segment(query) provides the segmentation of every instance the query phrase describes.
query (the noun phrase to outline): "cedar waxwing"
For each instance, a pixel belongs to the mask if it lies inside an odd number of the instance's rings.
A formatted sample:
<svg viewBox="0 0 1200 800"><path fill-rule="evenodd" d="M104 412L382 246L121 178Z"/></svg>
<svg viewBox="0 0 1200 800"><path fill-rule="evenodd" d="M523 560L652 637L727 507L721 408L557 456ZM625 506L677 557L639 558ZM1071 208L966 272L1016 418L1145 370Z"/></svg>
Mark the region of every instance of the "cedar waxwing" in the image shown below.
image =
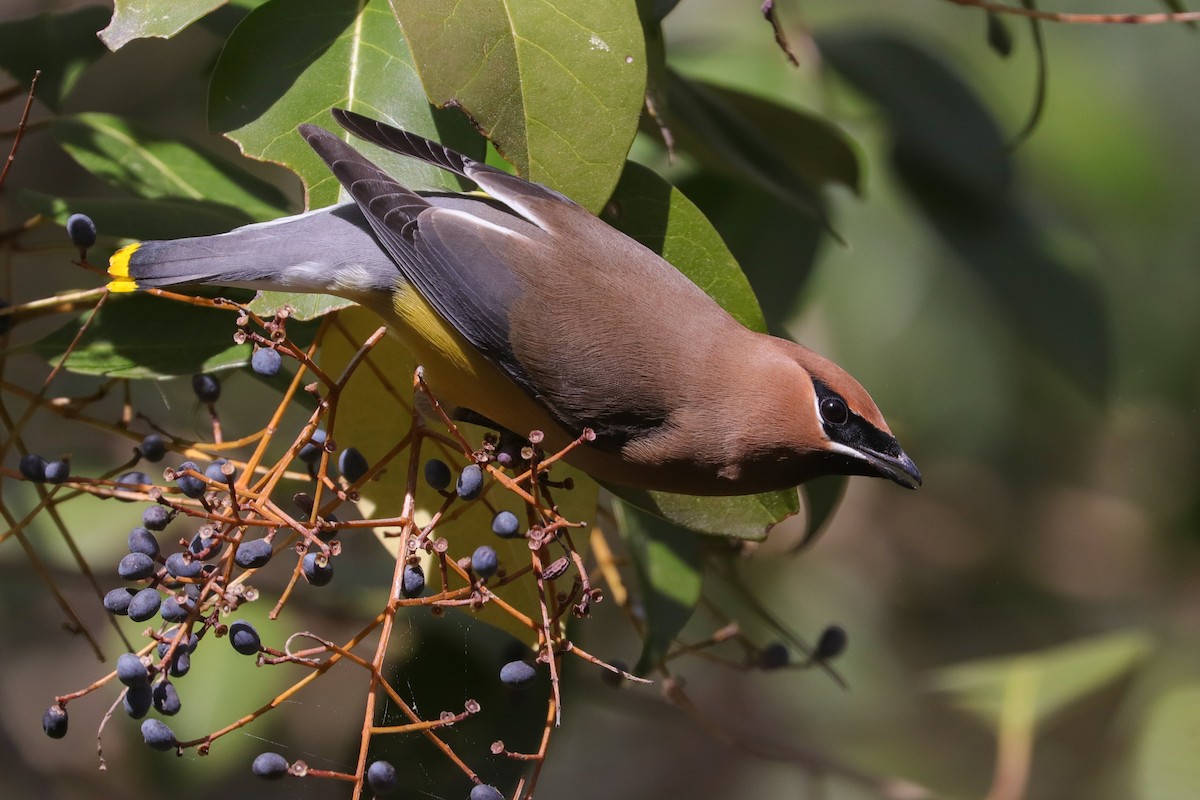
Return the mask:
<svg viewBox="0 0 1200 800"><path fill-rule="evenodd" d="M911 489L922 483L919 470L898 444L867 391L839 366L796 343L748 330L663 258L614 229L560 193L486 165L440 145L352 112L334 110L335 119L350 132L381 147L449 170L474 182L491 197L415 192L399 184L334 134L307 124L298 130L355 201L214 236L134 244L119 250L109 262L112 292L189 283L339 295L377 311L413 352L435 394L464 415L519 433L543 430L548 452L593 429L596 441L574 451L569 461L600 480L646 489L701 495L747 494L792 487L822 474L882 476Z"/></svg>

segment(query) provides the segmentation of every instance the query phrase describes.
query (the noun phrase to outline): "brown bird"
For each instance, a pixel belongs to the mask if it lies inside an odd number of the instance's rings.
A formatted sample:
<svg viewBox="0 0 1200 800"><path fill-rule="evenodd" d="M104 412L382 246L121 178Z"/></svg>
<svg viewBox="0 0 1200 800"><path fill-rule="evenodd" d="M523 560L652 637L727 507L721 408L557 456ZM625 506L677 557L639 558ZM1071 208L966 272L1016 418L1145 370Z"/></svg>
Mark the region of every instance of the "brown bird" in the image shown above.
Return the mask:
<svg viewBox="0 0 1200 800"><path fill-rule="evenodd" d="M836 364L793 342L748 330L662 257L614 229L557 191L498 170L425 139L351 112L335 110L332 115L347 131L384 148L441 167L471 180L491 197L414 192L395 181L336 135L307 124L299 130L355 202L207 237L129 245L110 259L111 291L182 284L205 284L326 293L347 297L378 312L414 353L434 391L464 414L514 432L544 431L548 448L560 447L591 427L597 438L568 459L598 479L627 486L700 495L738 495L792 487L820 475L882 476L911 489L922 483L919 470L901 448L866 389Z"/></svg>

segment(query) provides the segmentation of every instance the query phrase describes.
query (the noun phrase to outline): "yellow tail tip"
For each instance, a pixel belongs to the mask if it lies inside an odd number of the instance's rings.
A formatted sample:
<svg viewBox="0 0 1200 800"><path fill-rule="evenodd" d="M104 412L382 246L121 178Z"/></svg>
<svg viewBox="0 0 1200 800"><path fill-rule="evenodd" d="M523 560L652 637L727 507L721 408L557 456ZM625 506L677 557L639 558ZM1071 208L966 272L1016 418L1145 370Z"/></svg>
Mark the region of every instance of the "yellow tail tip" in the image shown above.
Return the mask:
<svg viewBox="0 0 1200 800"><path fill-rule="evenodd" d="M135 251L140 247L140 243L134 243L121 248L112 255L109 262L108 273L113 279L108 283L107 288L109 292L131 292L139 289L136 280L129 276L129 261Z"/></svg>

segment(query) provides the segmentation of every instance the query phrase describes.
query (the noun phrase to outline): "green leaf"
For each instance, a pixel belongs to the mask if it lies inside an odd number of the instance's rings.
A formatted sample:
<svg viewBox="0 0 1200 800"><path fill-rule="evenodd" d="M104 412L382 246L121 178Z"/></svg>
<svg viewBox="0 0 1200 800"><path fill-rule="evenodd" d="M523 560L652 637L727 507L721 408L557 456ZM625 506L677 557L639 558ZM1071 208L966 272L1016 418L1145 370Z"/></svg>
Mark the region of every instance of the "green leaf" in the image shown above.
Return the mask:
<svg viewBox="0 0 1200 800"><path fill-rule="evenodd" d="M55 120L52 129L61 146L83 167L96 176L141 198L181 198L193 200L212 200L242 209L256 220L275 218L286 210L287 200L278 188L249 174L235 165L185 142L163 137L155 132L113 115L97 113L84 113Z"/></svg>
<svg viewBox="0 0 1200 800"><path fill-rule="evenodd" d="M938 234L985 285L1030 343L1088 392L1102 397L1110 379L1112 342L1104 302L1095 283L1055 257L1039 229L1011 195L1012 166L1002 134L980 101L950 70L916 45L885 34L847 34L819 38L821 49L829 63L881 107L889 121L893 136L892 159L896 172Z"/></svg>
<svg viewBox="0 0 1200 800"><path fill-rule="evenodd" d="M116 51L132 40L151 37L170 38L194 22L216 9L226 4L227 0L116 0L112 18L108 26L99 32L99 37L110 50Z"/></svg>
<svg viewBox="0 0 1200 800"><path fill-rule="evenodd" d="M805 530L797 549L802 548L812 543L823 530L832 517L844 496L849 483L849 476L832 475L813 479L798 488L804 500L807 516Z"/></svg>
<svg viewBox="0 0 1200 800"><path fill-rule="evenodd" d="M159 379L243 366L250 361L251 346L234 344L235 316L232 312L172 302L148 295L135 294L124 297L111 296L65 363L66 370L82 374L129 378ZM72 342L85 318L85 314L34 344L34 351L51 363L57 364ZM316 329L314 324L288 323L288 335L303 346L309 343Z"/></svg>
<svg viewBox="0 0 1200 800"><path fill-rule="evenodd" d="M627 504L695 533L758 541L764 539L775 524L799 512L799 496L796 490L790 490L745 496L707 497L643 490L604 484L604 488Z"/></svg>
<svg viewBox="0 0 1200 800"><path fill-rule="evenodd" d="M62 198L22 189L17 196L21 204L33 212L45 214L63 226L71 213L84 213L93 219L101 236L148 240L217 234L254 221L243 210L209 201L173 199L152 200L117 198Z"/></svg>
<svg viewBox="0 0 1200 800"><path fill-rule="evenodd" d="M253 301L248 304L248 308L261 316L271 316L286 305L293 309L293 317L300 320L313 320L337 310L355 305L352 301L331 295L291 293L272 291L260 291Z"/></svg>
<svg viewBox="0 0 1200 800"><path fill-rule="evenodd" d="M614 500L614 514L640 582L646 626L642 652L634 672L642 676L661 662L671 645L691 616L700 598L703 579L703 561L699 541L693 533Z"/></svg>
<svg viewBox="0 0 1200 800"><path fill-rule="evenodd" d="M1066 708L1115 681L1137 666L1151 651L1153 644L1149 636L1142 631L1123 631L1098 636L1037 652L1016 656L974 661L945 668L935 673L934 685L938 690L951 693L954 704L993 727L1000 723L1007 705L1013 702L1030 703L1034 725L1043 725ZM1014 698L1010 688L1020 686L1023 697Z"/></svg>
<svg viewBox="0 0 1200 800"><path fill-rule="evenodd" d="M823 119L745 93L689 79L667 71L665 122L678 147L689 153L708 169L761 187L779 199L822 219L825 215L818 190L826 184L838 183L858 192L861 186L858 159L852 144L840 130Z"/></svg>
<svg viewBox="0 0 1200 800"><path fill-rule="evenodd" d="M86 67L105 53L105 49L95 35L108 17L107 9L96 5L61 13L48 13L0 24L0 66L24 87L28 87L36 70L42 70L37 87L37 99L53 110L57 111Z"/></svg>
<svg viewBox="0 0 1200 800"><path fill-rule="evenodd" d="M1167 691L1156 699L1145 720L1136 750L1135 795L1139 800L1191 800L1200 794L1200 760L1196 757L1200 750L1200 683L1192 682Z"/></svg>
<svg viewBox="0 0 1200 800"><path fill-rule="evenodd" d="M593 211L601 209L617 182L637 128L646 86L646 56L635 0L564 0L552 4L539 0L405 0L392 4L403 27L429 100L440 106L452 105L463 109L524 176L562 192Z"/></svg>
<svg viewBox="0 0 1200 800"><path fill-rule="evenodd" d="M458 112L435 112L426 100L403 37L384 0L333 3L326 0L270 0L248 14L229 37L215 67L209 90L209 127L227 134L251 157L283 164L298 173L307 187L309 209L335 203L341 189L321 161L296 132L297 125L306 122L336 128L328 112L333 107L347 108L436 140L482 160L485 144ZM390 174L415 188L460 188L455 178L447 172L359 142L355 145Z"/></svg>

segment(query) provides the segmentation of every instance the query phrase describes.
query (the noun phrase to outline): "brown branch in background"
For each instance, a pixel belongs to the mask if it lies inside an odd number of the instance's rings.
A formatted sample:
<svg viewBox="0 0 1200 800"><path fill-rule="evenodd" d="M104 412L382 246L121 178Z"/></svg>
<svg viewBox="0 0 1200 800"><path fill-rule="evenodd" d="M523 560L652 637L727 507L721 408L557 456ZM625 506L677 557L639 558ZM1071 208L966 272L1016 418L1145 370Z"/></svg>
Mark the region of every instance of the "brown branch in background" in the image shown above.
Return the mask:
<svg viewBox="0 0 1200 800"><path fill-rule="evenodd" d="M789 43L778 18L775 5L775 0L764 0L761 9L761 13L771 26L773 30L776 43L794 67L799 67L800 63L798 58Z"/></svg>
<svg viewBox="0 0 1200 800"><path fill-rule="evenodd" d="M1023 8L986 0L945 0L955 5L1043 21L1071 24L1160 24L1183 23L1200 21L1200 11L1148 13L1144 14L1128 13L1078 13L1045 11L1032 8Z"/></svg>
<svg viewBox="0 0 1200 800"><path fill-rule="evenodd" d="M41 70L36 70L31 80L25 103L14 137L10 151L3 167L0 171L0 190L2 190L11 166L14 161L26 127L34 98L38 81L41 74Z"/></svg>

